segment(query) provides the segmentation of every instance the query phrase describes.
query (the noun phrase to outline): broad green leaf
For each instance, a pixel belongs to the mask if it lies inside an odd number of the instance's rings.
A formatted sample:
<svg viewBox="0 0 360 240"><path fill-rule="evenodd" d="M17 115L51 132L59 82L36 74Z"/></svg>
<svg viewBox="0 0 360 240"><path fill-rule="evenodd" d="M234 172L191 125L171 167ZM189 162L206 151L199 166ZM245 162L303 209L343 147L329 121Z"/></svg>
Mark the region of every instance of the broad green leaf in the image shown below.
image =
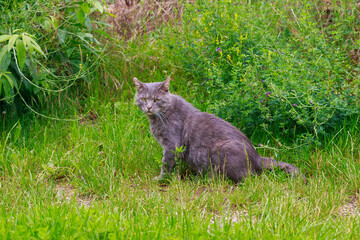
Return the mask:
<svg viewBox="0 0 360 240"><path fill-rule="evenodd" d="M75 47L71 48L68 48L66 51L68 59L69 57L70 59L70 57L74 51L75 49Z"/></svg>
<svg viewBox="0 0 360 240"><path fill-rule="evenodd" d="M2 73L0 73L0 94L1 96L2 88L2 80L3 76L2 78Z"/></svg>
<svg viewBox="0 0 360 240"><path fill-rule="evenodd" d="M49 20L45 20L44 23L44 27L47 32L49 32L53 29L51 29L51 24Z"/></svg>
<svg viewBox="0 0 360 240"><path fill-rule="evenodd" d="M13 92L11 87L8 81L4 77L0 80L2 80L3 87L5 96L5 98L8 98L12 96L14 94L12 94Z"/></svg>
<svg viewBox="0 0 360 240"><path fill-rule="evenodd" d="M58 32L58 36L59 44L62 45L64 44L66 39L67 33L65 31L59 30Z"/></svg>
<svg viewBox="0 0 360 240"><path fill-rule="evenodd" d="M17 58L20 69L22 70L25 62L26 56L26 52L24 44L22 40L18 39L16 43L16 46Z"/></svg>
<svg viewBox="0 0 360 240"><path fill-rule="evenodd" d="M52 25L56 31L57 27L58 29L58 23L57 19L53 16L50 16Z"/></svg>
<svg viewBox="0 0 360 240"><path fill-rule="evenodd" d="M32 46L31 42L31 38L23 34L22 37L24 44L24 46L28 46L30 51L32 51L31 44Z"/></svg>
<svg viewBox="0 0 360 240"><path fill-rule="evenodd" d="M103 13L103 6L101 5L102 4L97 1L94 1L94 6L99 12Z"/></svg>
<svg viewBox="0 0 360 240"><path fill-rule="evenodd" d="M0 64L0 71L7 71L9 65L11 61L11 55L8 51L3 58L2 62Z"/></svg>
<svg viewBox="0 0 360 240"><path fill-rule="evenodd" d="M17 82L17 81L14 76L14 75L10 73L8 76L12 79L13 84L14 88L18 90L19 88Z"/></svg>
<svg viewBox="0 0 360 240"><path fill-rule="evenodd" d="M5 55L8 51L7 45L6 45L1 49L0 54L0 64L1 64Z"/></svg>
<svg viewBox="0 0 360 240"><path fill-rule="evenodd" d="M30 38L30 43L31 41L32 46L34 49L45 57L46 57L44 53L41 49L41 48L36 42L34 39Z"/></svg>
<svg viewBox="0 0 360 240"><path fill-rule="evenodd" d="M103 13L103 7L101 3L95 0L88 0L88 1L94 8L102 13Z"/></svg>
<svg viewBox="0 0 360 240"><path fill-rule="evenodd" d="M81 7L79 10L78 8L77 14L77 18L79 22L83 25L84 25L85 21L85 14L82 10Z"/></svg>
<svg viewBox="0 0 360 240"><path fill-rule="evenodd" d="M90 9L87 3L83 3L81 6L82 11L86 14L88 14L90 11Z"/></svg>
<svg viewBox="0 0 360 240"><path fill-rule="evenodd" d="M11 72L7 72L4 74L3 75L7 80L9 84L11 87L11 88L15 88L14 87L13 79L9 77L13 74L9 73Z"/></svg>
<svg viewBox="0 0 360 240"><path fill-rule="evenodd" d="M7 40L11 38L11 35L1 35L0 38L0 42L6 41Z"/></svg>
<svg viewBox="0 0 360 240"><path fill-rule="evenodd" d="M22 34L22 37L24 44L25 47L31 45L30 38L31 37L29 37L24 34Z"/></svg>
<svg viewBox="0 0 360 240"><path fill-rule="evenodd" d="M111 38L109 34L102 30L94 30L97 32L109 38Z"/></svg>
<svg viewBox="0 0 360 240"><path fill-rule="evenodd" d="M16 41L19 37L19 35L15 34L14 36L13 34L9 40L8 45L8 51L12 51L11 50L15 44Z"/></svg>
<svg viewBox="0 0 360 240"><path fill-rule="evenodd" d="M93 37L93 35L89 33L85 33L84 37L86 37L92 39Z"/></svg>
<svg viewBox="0 0 360 240"><path fill-rule="evenodd" d="M16 142L18 139L21 133L22 128L20 123L19 120L16 124L16 129L15 127L13 142Z"/></svg>
<svg viewBox="0 0 360 240"><path fill-rule="evenodd" d="M41 54L46 58L45 54L43 52L40 47L36 42L35 40L30 37L25 35L24 33L22 36L25 46L28 46L31 52L33 49Z"/></svg>

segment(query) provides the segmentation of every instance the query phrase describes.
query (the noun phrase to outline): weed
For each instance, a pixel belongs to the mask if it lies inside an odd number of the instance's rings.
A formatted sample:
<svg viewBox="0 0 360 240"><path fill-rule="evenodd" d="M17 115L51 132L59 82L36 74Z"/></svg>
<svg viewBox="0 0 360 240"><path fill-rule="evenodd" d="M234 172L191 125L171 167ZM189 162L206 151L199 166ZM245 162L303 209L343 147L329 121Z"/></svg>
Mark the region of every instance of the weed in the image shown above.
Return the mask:
<svg viewBox="0 0 360 240"><path fill-rule="evenodd" d="M184 15L184 36L180 37L174 47L176 52L182 59L184 66L196 80L198 92L205 90L204 108L233 123L249 135L257 131L273 133L294 138L298 144L316 142L319 138L330 134L338 125L359 113L359 79L354 72L357 67L348 57L349 44L342 39L351 37L348 30L354 22L354 12L359 8L357 4L340 3L351 12L345 13L336 8L339 12L333 11L333 17L336 17L336 24L343 27L331 29L322 27L316 17L319 12L310 0L286 5L283 1L276 1L271 4L266 2L257 2L250 4L241 4L234 1L200 1L188 5ZM353 47L358 48L356 42Z"/></svg>

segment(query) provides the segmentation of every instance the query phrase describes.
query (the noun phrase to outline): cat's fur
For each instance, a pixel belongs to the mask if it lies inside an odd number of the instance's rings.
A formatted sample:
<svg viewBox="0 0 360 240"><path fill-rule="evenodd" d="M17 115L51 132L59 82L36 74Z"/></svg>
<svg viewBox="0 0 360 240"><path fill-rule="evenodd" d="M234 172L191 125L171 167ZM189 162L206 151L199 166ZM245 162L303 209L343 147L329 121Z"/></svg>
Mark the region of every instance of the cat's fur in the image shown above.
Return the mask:
<svg viewBox="0 0 360 240"><path fill-rule="evenodd" d="M260 172L263 169L271 169L275 167L279 167L289 173L298 175L299 171L296 167L290 164L265 157L261 157L252 145L248 138L234 126L220 118L205 112L201 112L181 97L177 95L170 94L169 90L170 78L163 82L147 83L140 82L137 78L133 79L137 89L137 92L135 97L136 103L149 119L151 132L163 148L163 156L162 160L163 164L160 175L157 179L162 179L167 173L171 172L175 164L175 157L174 152L177 147L184 146L185 150L179 157L184 161L194 170L204 173L204 171L213 172L227 177L235 182L239 181L249 174Z"/></svg>

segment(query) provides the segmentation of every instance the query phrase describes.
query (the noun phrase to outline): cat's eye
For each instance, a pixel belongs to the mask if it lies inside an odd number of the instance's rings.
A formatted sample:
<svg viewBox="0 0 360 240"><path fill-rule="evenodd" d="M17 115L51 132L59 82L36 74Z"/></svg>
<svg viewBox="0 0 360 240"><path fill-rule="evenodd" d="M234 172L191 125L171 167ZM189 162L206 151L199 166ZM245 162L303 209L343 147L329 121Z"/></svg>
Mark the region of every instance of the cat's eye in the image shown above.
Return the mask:
<svg viewBox="0 0 360 240"><path fill-rule="evenodd" d="M146 98L141 98L140 100L144 102L146 101Z"/></svg>
<svg viewBox="0 0 360 240"><path fill-rule="evenodd" d="M156 102L160 101L160 99L154 99L154 102Z"/></svg>

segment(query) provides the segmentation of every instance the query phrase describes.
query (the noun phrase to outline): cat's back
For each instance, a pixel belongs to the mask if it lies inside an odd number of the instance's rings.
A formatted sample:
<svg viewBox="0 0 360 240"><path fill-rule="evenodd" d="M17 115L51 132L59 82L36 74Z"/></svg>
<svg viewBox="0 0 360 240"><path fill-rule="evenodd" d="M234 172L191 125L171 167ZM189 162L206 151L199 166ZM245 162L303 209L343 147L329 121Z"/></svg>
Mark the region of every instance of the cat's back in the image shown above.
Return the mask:
<svg viewBox="0 0 360 240"><path fill-rule="evenodd" d="M209 113L203 112L196 112L193 116L189 117L185 123L183 136L184 144L188 150L186 155L188 163L194 168L199 170L203 166L208 166L209 162L216 162L220 161L221 163L227 159L227 163L230 168L238 169L246 166L246 161L242 162L241 159L250 159L255 170L261 168L260 157L252 145L249 139L237 128L228 122ZM245 166L239 167L239 164Z"/></svg>
<svg viewBox="0 0 360 240"><path fill-rule="evenodd" d="M236 140L236 139L240 140L246 137L241 131L228 122L212 114L206 112L202 112L198 111L193 117L188 120L190 120L188 124L191 126L192 130L198 132L198 134L205 138L206 137L210 137L214 138L218 141L223 140Z"/></svg>
<svg viewBox="0 0 360 240"><path fill-rule="evenodd" d="M185 144L197 144L201 143L205 145L212 146L217 146L222 145L228 143L243 145L245 142L245 145L249 145L248 147L252 148L251 144L247 137L238 129L234 126L228 122L212 114L206 112L202 112L194 107L180 96L176 95L173 95L174 103L174 112L182 116L178 116L183 126L183 139Z"/></svg>

